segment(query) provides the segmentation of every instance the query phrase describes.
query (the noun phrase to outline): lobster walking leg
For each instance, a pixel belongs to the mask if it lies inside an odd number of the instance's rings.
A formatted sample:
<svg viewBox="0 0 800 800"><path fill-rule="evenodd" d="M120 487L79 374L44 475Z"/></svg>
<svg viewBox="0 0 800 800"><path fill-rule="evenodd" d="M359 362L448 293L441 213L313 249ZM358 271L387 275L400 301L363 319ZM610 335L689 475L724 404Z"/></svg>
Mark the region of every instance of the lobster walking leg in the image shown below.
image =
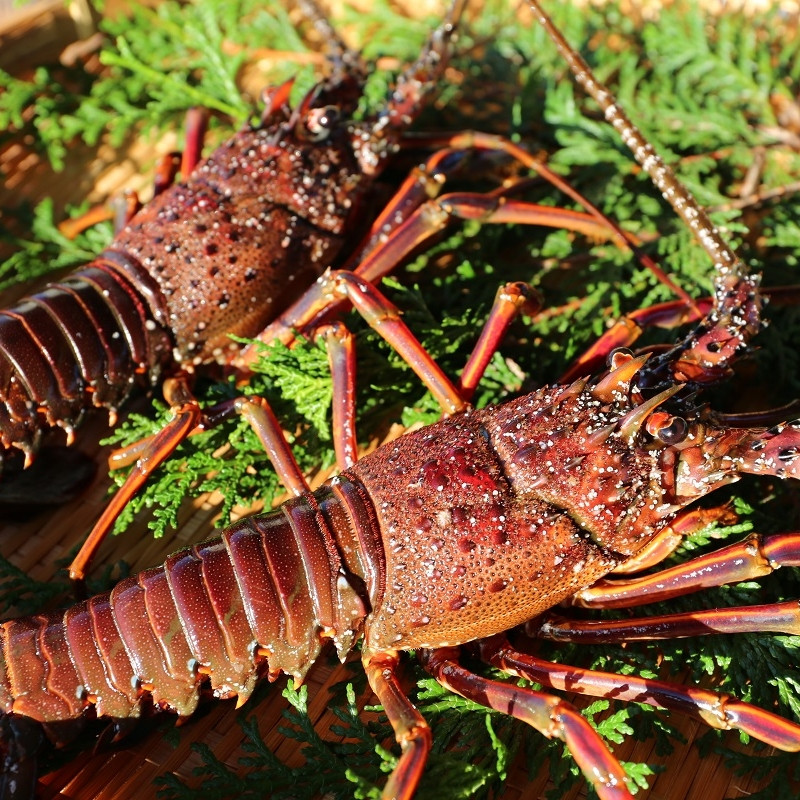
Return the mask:
<svg viewBox="0 0 800 800"><path fill-rule="evenodd" d="M800 613L797 600L781 603L734 607L704 611L696 611L621 620L595 621L580 621L566 620L555 617L542 621L535 634L546 639L583 643L623 641L645 641L727 633L768 632L796 635L800 634Z"/></svg>
<svg viewBox="0 0 800 800"><path fill-rule="evenodd" d="M331 424L337 465L341 471L347 469L356 462L358 447L355 429L356 387L356 369L355 346L353 336L342 323L335 323L319 327L317 336L325 340L332 382L332 419Z"/></svg>
<svg viewBox="0 0 800 800"><path fill-rule="evenodd" d="M109 502L70 566L70 577L73 581L83 582L89 562L115 521L133 496L147 480L150 475L171 455L187 434L197 426L201 416L199 406L188 388L186 376L182 375L165 381L164 388L165 396L170 404L173 417L148 446L146 455L138 460L122 487Z"/></svg>
<svg viewBox="0 0 800 800"><path fill-rule="evenodd" d="M578 593L570 600L573 605L608 608L632 607L644 602L657 602L698 591L710 587L739 582L765 576L782 567L800 566L800 533L766 536L751 534L742 541L673 567L661 570L650 575L625 579L613 578L601 581L593 586Z"/></svg>
<svg viewBox="0 0 800 800"><path fill-rule="evenodd" d="M525 721L547 737L562 738L601 800L632 800L632 796L626 787L625 773L618 761L611 754L600 737L584 718L567 702L540 692L486 679L467 670L458 663L458 649L441 648L433 651L423 651L420 657L424 667L441 683L451 690L467 698Z"/></svg>
<svg viewBox="0 0 800 800"><path fill-rule="evenodd" d="M629 313L610 327L580 356L560 378L560 382L569 382L583 375L594 374L603 369L607 357L614 349L632 347L647 327L666 327L671 328L705 319L710 320L715 310L716 299L708 297L695 300L693 308L680 301L671 301ZM667 347L668 354L667 358L678 380L690 380L699 384L710 384L728 376L729 352L717 367L711 359L698 368L697 358L676 358L672 348ZM700 338L706 337L705 346L712 344L709 353L719 352L720 345L716 343L726 330L730 339L738 329L728 321L723 321L718 312L714 325L708 325ZM798 305L798 286L761 288L758 293L773 305L780 304ZM755 415L739 417L739 424L732 415L728 417L729 424L759 425ZM792 406L776 410L778 414L775 419L786 420L792 412ZM736 299L724 302L729 313L736 313L737 303ZM751 336L754 328L751 320L751 328L745 335Z"/></svg>
<svg viewBox="0 0 800 800"><path fill-rule="evenodd" d="M465 131L456 134L440 136L421 134L408 136L412 141L425 142L431 146L444 146L456 149L467 149L476 148L505 153L521 163L535 174L539 175L584 208L599 223L608 228L614 241L623 249L630 249L636 256L638 261L657 277L659 281L670 288L690 309L693 305L693 300L681 287L677 286L649 256L640 249L638 238L623 229L541 160L514 143L503 137L476 131Z"/></svg>
<svg viewBox="0 0 800 800"><path fill-rule="evenodd" d="M480 336L461 373L458 386L460 395L467 401L471 400L492 356L496 352L512 321L520 314L530 317L536 313L540 306L540 299L527 284L511 283L499 288L494 302Z"/></svg>
<svg viewBox="0 0 800 800"><path fill-rule="evenodd" d="M643 571L662 562L684 541L685 537L714 523L725 525L735 523L738 518L727 505L718 507L693 509L685 513L680 514L672 524L663 529L638 553L618 566L614 571L614 576Z"/></svg>
<svg viewBox="0 0 800 800"><path fill-rule="evenodd" d="M755 707L728 695L721 695L704 689L688 688L662 681L563 666L514 649L503 635L483 640L478 644L479 653L485 661L509 674L518 676L555 689L658 706L679 711L701 719L709 726L723 730L738 729L787 752L800 750L800 727L779 716Z"/></svg>
<svg viewBox="0 0 800 800"><path fill-rule="evenodd" d="M432 745L432 736L429 727L423 717L408 699L399 682L397 675L399 656L397 652L384 652L364 656L363 663L370 685L381 703L390 721L397 740L401 747L401 757L382 793L384 800L407 800L412 797L420 779Z"/></svg>

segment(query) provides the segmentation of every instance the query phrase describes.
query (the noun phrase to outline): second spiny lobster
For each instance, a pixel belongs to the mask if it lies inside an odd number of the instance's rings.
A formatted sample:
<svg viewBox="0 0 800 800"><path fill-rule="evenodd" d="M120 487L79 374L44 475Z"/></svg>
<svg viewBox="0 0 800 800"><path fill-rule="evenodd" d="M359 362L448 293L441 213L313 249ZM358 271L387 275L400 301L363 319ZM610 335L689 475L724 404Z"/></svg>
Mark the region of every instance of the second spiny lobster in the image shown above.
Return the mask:
<svg viewBox="0 0 800 800"><path fill-rule="evenodd" d="M419 112L424 99L439 80L450 49L455 19L436 31L418 62L399 78L393 97L375 116L358 123L352 119L366 76L366 65L327 28L323 31L332 49L330 76L310 90L296 109L289 106L290 82L268 92L260 122L244 128L206 159L200 162L204 117L198 113L191 117L182 167L183 181L174 184L174 170L157 185L155 198L130 218L111 244L94 262L0 313L0 454L17 449L31 461L42 438L51 429L64 429L69 442L86 410L100 406L114 412L136 383L152 384L163 374L213 361L230 362L238 347L228 335L255 336L328 267L337 263L337 256L361 218L369 214L371 184L397 149L400 135ZM301 4L319 28L328 25L314 4Z"/></svg>

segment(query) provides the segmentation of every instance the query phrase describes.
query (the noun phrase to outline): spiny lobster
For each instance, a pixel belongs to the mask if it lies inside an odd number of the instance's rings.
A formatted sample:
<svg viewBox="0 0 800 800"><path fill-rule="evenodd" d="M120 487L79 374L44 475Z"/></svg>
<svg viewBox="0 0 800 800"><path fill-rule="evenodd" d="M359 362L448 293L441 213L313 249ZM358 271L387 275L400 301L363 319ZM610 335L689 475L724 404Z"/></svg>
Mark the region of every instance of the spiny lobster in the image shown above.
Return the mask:
<svg viewBox="0 0 800 800"><path fill-rule="evenodd" d="M331 46L331 75L308 92L296 109L289 107L290 82L268 92L260 123L246 126L202 163L203 115L195 115L190 123L182 166L183 182L174 184L175 168L159 178L154 199L131 217L109 247L92 264L0 313L0 447L23 451L30 461L47 430L61 427L71 442L76 426L89 408L104 407L113 414L135 383L153 384L162 373L235 358L237 346L228 334L255 336L326 268L332 266L348 235L364 223L373 181L398 148L399 137L418 114L424 99L440 78L450 50L450 40L459 11L433 34L421 57L399 79L393 96L375 116L356 123L351 117L361 97L367 70L358 55L346 49L311 1L300 4Z"/></svg>
<svg viewBox="0 0 800 800"><path fill-rule="evenodd" d="M68 740L83 721L95 714L123 721L141 714L148 704L190 714L204 682L219 696L248 697L258 673L284 671L300 680L328 638L344 656L362 635L364 668L393 725L403 752L384 795L409 798L417 785L430 745L430 731L397 684L398 650L420 649L422 663L439 681L467 697L520 717L547 735L563 737L601 798L630 798L622 769L594 732L567 703L541 693L483 678L458 665L458 646L472 640L484 660L538 682L687 710L719 728L738 728L781 748L800 750L800 725L731 698L632 677L564 669L513 649L501 634L528 619L538 636L562 640L680 636L717 631L772 630L796 632L797 604L591 624L557 619L549 609L571 597L601 607L654 597L667 597L800 563L797 534L756 537L719 555L708 580L709 559L625 584L596 582L616 569L659 563L665 552L653 552L690 503L745 473L800 478L800 426L790 423L759 429L722 425L686 396L685 385L668 378L677 372L693 382L729 367L761 326L758 283L580 60L534 3L537 15L579 77L632 147L634 153L700 236L718 266L714 307L695 331L662 358L612 355L610 372L599 380L549 387L491 409L455 412L449 419L406 436L355 463L316 492L301 491L277 511L237 523L216 539L172 555L163 567L150 570L66 612L8 622L3 625L3 693L7 796L22 796L30 789L41 728L56 742ZM287 484L304 480L283 467Z"/></svg>

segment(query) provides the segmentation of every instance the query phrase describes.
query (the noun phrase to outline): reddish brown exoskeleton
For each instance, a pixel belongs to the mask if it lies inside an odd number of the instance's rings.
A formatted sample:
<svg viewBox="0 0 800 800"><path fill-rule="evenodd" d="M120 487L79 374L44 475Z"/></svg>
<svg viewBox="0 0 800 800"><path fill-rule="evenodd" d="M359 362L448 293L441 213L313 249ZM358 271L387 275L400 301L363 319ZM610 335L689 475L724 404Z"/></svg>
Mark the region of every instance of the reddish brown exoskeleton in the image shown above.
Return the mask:
<svg viewBox="0 0 800 800"><path fill-rule="evenodd" d="M635 152L694 221L719 267L714 305L696 330L661 360L614 354L607 376L544 389L488 410L469 411L465 395L431 367L375 288L360 276L336 277L342 296L353 286L364 296L362 307L410 357L451 416L354 461L316 492L309 491L277 433L269 431L276 468L296 495L280 509L239 522L213 540L172 555L164 565L123 581L115 589L61 613L6 622L2 627L0 696L8 797L25 797L31 791L42 732L55 742L66 742L87 718L106 717L120 725L151 707L190 714L204 685L218 695L247 699L258 675L285 672L300 680L329 639L342 657L363 637L362 659L371 685L385 708L403 753L384 791L385 797L411 797L432 744L428 726L400 688L397 671L401 651L417 648L424 665L439 681L472 700L517 716L547 735L563 738L603 800L630 800L622 768L588 723L568 703L548 694L487 679L459 665L459 647L473 641L479 655L502 669L557 688L643 702L688 712L719 728L735 728L781 749L800 750L800 725L727 696L640 678L572 669L515 650L503 633L525 621L537 636L561 640L636 639L756 630L796 633L800 624L796 604L591 623L560 619L550 609L566 601L612 607L683 594L708 586L760 576L780 566L800 566L800 533L751 538L714 555L647 578L602 582L610 573L657 564L669 549L664 543L694 501L748 473L790 480L800 477L800 425L785 422L768 429L722 426L685 396L687 386L727 368L761 326L758 281L751 277L655 154L638 144L638 133L610 100L607 113L635 144ZM580 75L587 71L542 14L537 12ZM246 412L267 430L269 413L263 402L248 401ZM589 90L608 94L592 79Z"/></svg>
<svg viewBox="0 0 800 800"><path fill-rule="evenodd" d="M386 798L409 798L418 782L431 743L428 726L401 690L397 673L400 650L421 649L422 664L442 683L467 697L523 719L548 736L562 737L602 799L629 800L623 770L588 723L567 703L549 695L483 678L458 665L458 646L477 639L480 654L503 669L559 686L563 668L514 651L501 635L595 583L658 538L687 504L746 473L800 477L800 428L787 425L771 431L717 428L703 421L677 418L658 410L681 385L645 401L631 384L644 359L625 360L600 383L550 387L494 408L464 412L408 435L364 458L314 492L305 491L273 512L243 520L224 531L221 537L172 555L163 566L127 579L111 591L59 613L6 622L2 629L0 696L6 769L5 797L27 797L32 789L41 730L55 742L67 742L94 715L122 723L151 707L190 715L206 680L216 696L247 699L259 674L287 672L300 682L329 638L343 658L363 636L362 660L372 686L391 721L403 754L383 793ZM571 690L634 699L696 714L719 728L737 728L782 749L800 750L800 725L732 698L655 681L572 670L568 679ZM539 619L538 635L552 638L685 635L713 630L797 632L800 622L795 605L668 617L591 625ZM675 579L678 594L706 585L763 574L764 560L773 566L800 564L800 534L769 537L753 552L753 541L717 560L711 581L690 561ZM657 578L626 588L628 598L645 595Z"/></svg>

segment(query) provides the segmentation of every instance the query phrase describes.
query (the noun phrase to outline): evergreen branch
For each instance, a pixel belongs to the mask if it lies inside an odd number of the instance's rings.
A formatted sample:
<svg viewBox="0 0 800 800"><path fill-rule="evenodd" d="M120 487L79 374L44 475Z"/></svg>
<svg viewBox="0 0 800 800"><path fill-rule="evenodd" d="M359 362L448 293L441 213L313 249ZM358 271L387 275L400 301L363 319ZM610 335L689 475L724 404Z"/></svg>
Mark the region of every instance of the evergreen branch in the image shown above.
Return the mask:
<svg viewBox="0 0 800 800"><path fill-rule="evenodd" d="M105 65L122 67L138 74L151 85L154 94L162 99L177 96L181 97L180 108L185 109L193 105L202 106L219 111L235 120L242 117L242 106L227 103L191 85L184 76L177 76L173 73L163 73L135 57L127 41L121 37L116 42L118 53L107 52L103 54L102 60Z"/></svg>

